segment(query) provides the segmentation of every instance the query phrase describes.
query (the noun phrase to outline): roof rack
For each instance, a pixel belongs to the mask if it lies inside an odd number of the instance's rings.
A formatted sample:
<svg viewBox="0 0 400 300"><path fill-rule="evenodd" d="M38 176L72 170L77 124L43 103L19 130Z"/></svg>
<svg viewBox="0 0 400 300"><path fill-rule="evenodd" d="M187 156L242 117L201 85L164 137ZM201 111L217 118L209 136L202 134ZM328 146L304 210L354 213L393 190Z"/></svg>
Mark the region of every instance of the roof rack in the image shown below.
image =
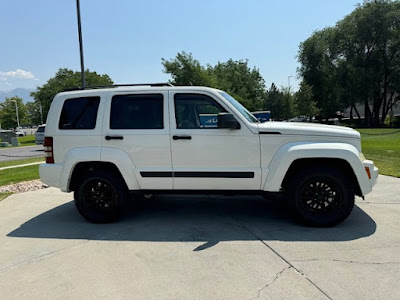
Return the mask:
<svg viewBox="0 0 400 300"><path fill-rule="evenodd" d="M76 87L64 89L63 92L71 91L84 90L95 89L108 88L125 87L144 86L157 87L170 86L174 86L170 83L140 83L136 84L123 84L107 85L95 86L91 86L85 87L85 89L80 88L82 87Z"/></svg>

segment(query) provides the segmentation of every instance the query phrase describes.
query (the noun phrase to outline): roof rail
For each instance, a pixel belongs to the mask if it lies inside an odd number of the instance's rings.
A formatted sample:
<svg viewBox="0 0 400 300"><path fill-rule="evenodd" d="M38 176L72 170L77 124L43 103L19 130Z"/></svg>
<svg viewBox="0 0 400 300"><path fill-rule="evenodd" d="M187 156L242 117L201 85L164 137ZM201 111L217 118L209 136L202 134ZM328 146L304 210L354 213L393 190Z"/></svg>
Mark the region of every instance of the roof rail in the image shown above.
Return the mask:
<svg viewBox="0 0 400 300"><path fill-rule="evenodd" d="M63 92L71 91L84 90L94 89L109 88L124 87L143 86L157 87L170 86L174 86L170 83L140 83L136 84L120 84L110 85L92 86L88 86L83 89L80 87L76 87L64 89Z"/></svg>

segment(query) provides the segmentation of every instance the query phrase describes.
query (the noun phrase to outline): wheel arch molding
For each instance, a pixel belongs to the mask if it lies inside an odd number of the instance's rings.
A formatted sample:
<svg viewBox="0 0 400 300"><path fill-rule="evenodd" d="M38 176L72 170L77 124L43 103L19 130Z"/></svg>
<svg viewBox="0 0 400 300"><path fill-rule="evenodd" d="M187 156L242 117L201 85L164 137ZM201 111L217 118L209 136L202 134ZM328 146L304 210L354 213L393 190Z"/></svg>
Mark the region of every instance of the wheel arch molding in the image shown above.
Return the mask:
<svg viewBox="0 0 400 300"><path fill-rule="evenodd" d="M371 191L371 189L365 169L359 157L359 152L353 145L344 143L290 143L281 147L275 154L268 167L268 174L263 186L265 191L272 192L277 192L282 190L285 180L294 174L296 170L300 168L304 169L311 166L320 165L326 165L335 167L342 171L353 181L357 195L363 196Z"/></svg>

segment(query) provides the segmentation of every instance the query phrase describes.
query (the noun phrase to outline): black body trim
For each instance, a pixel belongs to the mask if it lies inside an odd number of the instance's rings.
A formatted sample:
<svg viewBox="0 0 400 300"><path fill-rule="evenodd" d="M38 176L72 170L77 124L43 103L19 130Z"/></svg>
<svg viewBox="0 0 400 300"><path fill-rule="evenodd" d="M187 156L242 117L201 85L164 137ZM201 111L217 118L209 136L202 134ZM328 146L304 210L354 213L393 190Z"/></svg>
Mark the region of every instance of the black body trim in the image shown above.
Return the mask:
<svg viewBox="0 0 400 300"><path fill-rule="evenodd" d="M187 178L254 178L254 172L140 172L141 176L144 177L166 177Z"/></svg>
<svg viewBox="0 0 400 300"><path fill-rule="evenodd" d="M173 172L140 172L141 176L144 177L173 177Z"/></svg>
<svg viewBox="0 0 400 300"><path fill-rule="evenodd" d="M261 196L271 200L279 199L280 200L284 200L285 193L281 192L267 192L260 190L131 190L129 194L136 195L152 194L161 195L222 195L227 196L248 195Z"/></svg>
<svg viewBox="0 0 400 300"><path fill-rule="evenodd" d="M272 135L270 134L274 135L281 134L281 132L259 132L259 134L269 134Z"/></svg>

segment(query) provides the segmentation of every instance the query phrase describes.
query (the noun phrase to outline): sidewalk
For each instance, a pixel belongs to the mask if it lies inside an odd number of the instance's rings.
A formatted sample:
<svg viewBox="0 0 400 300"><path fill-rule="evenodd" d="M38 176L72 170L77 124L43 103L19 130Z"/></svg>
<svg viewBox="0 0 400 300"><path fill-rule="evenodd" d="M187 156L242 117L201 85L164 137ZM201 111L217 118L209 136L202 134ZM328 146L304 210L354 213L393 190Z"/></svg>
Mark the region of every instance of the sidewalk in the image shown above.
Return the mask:
<svg viewBox="0 0 400 300"><path fill-rule="evenodd" d="M15 168L24 167L29 166L36 165L44 163L44 161L39 161L41 162L36 162L24 164L11 166L4 167L0 168L0 171L3 170Z"/></svg>

